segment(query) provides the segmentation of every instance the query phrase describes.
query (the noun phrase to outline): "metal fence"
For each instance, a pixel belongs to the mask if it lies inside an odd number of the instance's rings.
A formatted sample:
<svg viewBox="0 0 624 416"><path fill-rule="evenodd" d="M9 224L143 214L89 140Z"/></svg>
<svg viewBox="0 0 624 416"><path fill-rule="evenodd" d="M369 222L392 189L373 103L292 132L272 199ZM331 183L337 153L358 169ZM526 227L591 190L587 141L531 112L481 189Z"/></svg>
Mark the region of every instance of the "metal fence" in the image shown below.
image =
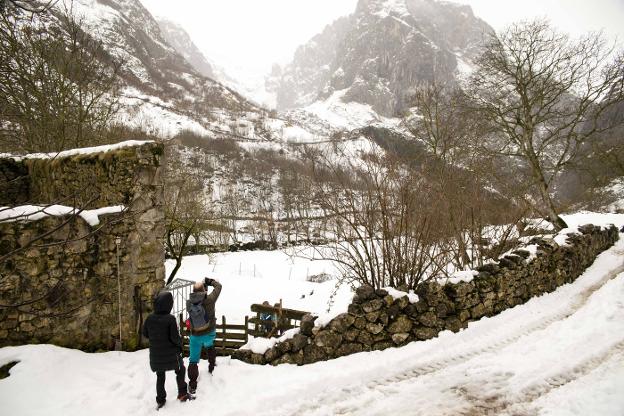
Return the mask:
<svg viewBox="0 0 624 416"><path fill-rule="evenodd" d="M178 279L173 281L173 282L166 286L166 290L171 292L173 296L174 304L171 314L177 317L181 315L186 317L186 302L189 298L190 294L192 291L192 287L196 282L183 279Z"/></svg>

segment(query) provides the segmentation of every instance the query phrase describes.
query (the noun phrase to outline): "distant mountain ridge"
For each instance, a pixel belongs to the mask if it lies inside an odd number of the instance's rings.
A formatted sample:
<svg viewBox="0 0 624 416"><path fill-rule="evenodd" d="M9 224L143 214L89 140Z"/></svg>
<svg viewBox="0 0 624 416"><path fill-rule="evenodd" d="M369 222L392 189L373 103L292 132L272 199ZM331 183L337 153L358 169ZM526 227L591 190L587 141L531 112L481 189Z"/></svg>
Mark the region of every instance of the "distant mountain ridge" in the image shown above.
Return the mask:
<svg viewBox="0 0 624 416"><path fill-rule="evenodd" d="M412 89L420 83L434 80L453 81L461 73L469 69L471 60L476 56L485 34L494 31L489 25L474 15L470 7L453 3L430 0L360 0L354 13L348 17L340 18L296 51L292 63L283 69L280 80L276 88L278 109L283 110L308 106L318 100L324 100L339 92L343 102L353 102L369 105L380 115L392 117L405 107L406 99Z"/></svg>

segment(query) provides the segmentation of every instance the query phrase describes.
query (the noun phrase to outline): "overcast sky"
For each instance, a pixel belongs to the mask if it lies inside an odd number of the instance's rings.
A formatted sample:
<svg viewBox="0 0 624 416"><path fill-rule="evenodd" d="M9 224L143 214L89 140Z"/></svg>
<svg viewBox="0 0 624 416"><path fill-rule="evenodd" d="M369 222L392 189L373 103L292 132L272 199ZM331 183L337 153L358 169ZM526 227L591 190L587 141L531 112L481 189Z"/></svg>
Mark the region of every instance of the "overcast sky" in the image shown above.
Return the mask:
<svg viewBox="0 0 624 416"><path fill-rule="evenodd" d="M184 26L197 45L210 59L227 67L236 65L263 72L275 61L284 63L289 60L297 46L304 43L338 17L349 14L355 10L356 0L140 0L153 15L165 17ZM500 29L514 21L539 16L546 16L562 30L578 35L591 30L604 30L608 36L618 36L620 42L624 42L624 0L452 0L452 1L471 5L476 15L482 18L496 29Z"/></svg>

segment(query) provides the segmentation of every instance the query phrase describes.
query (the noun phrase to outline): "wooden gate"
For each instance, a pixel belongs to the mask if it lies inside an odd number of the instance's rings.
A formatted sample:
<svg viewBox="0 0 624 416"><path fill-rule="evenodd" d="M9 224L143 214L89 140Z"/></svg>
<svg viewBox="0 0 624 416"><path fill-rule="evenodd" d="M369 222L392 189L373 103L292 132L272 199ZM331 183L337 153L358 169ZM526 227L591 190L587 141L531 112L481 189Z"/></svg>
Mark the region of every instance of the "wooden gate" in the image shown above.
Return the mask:
<svg viewBox="0 0 624 416"><path fill-rule="evenodd" d="M227 323L224 315L221 320L217 320L215 347L219 355L230 355L237 349L248 342L249 333L248 329L249 321L247 316L244 317L244 323L238 324ZM178 325L183 344L184 355L188 357L189 351L189 334L185 324L187 315L186 306L186 300L188 300L192 291L192 287L196 282L182 279L176 279L169 285L164 288L172 293L174 300L173 315L178 317ZM202 358L205 358L205 349L202 353Z"/></svg>
<svg viewBox="0 0 624 416"><path fill-rule="evenodd" d="M248 326L249 321L247 316L245 316L244 324L230 324L226 322L226 317L222 315L221 322L217 321L216 330L216 338L214 344L218 355L224 356L228 356L248 342L249 335ZM183 314L179 314L179 325L181 329L181 335L183 343L183 349L185 357L189 355L189 332L186 327ZM202 358L206 359L205 354L206 352L204 348L202 351Z"/></svg>

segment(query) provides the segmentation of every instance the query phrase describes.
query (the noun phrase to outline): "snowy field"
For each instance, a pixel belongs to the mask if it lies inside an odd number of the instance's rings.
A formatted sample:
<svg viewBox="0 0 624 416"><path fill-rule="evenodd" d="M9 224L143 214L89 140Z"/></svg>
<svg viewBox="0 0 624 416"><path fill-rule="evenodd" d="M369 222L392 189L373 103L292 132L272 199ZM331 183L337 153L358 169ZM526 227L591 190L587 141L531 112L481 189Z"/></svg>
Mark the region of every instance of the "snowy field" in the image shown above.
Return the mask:
<svg viewBox="0 0 624 416"><path fill-rule="evenodd" d="M595 263L576 281L495 316L471 323L468 328L456 334L445 332L430 341L412 343L406 347L359 354L305 366L253 366L220 356L214 376L207 376L206 363L202 362L197 401L176 403L173 372L167 378L168 404L159 414L184 415L208 414L213 415L481 415L624 416L624 239L623 235L614 247L600 255ZM92 354L45 345L0 348L0 365L17 360L9 378L0 381L1 415L154 415L155 377L149 369L147 349L133 353L117 352ZM250 252L218 255L208 264L198 256L187 259L181 276L189 278L200 270L208 276L220 278L225 288L216 308L232 316L243 312L251 301L284 299L286 306L322 309L326 299L295 299L312 288L329 292L334 283L314 284L305 281L306 274L329 272L330 266L317 261L294 260L285 254ZM624 224L624 215L612 216L584 214L565 218L572 226L587 222Z"/></svg>
<svg viewBox="0 0 624 416"><path fill-rule="evenodd" d="M337 281L333 279L323 283L315 283L305 280L310 276L326 273L335 277L339 274L331 260L312 260L313 252L307 249L303 258L299 250L287 249L274 251L250 251L190 256L184 258L182 266L175 277L193 281L201 280L205 277L215 278L224 286L217 305L217 316L224 315L229 323L243 323L245 315L256 316L250 310L250 305L267 301L273 305L282 299L283 307L302 310L322 315L328 312L330 295L335 291ZM345 310L352 297L352 291L346 284L339 288L331 309L336 312ZM167 275L173 267L174 262L170 260L166 262Z"/></svg>

